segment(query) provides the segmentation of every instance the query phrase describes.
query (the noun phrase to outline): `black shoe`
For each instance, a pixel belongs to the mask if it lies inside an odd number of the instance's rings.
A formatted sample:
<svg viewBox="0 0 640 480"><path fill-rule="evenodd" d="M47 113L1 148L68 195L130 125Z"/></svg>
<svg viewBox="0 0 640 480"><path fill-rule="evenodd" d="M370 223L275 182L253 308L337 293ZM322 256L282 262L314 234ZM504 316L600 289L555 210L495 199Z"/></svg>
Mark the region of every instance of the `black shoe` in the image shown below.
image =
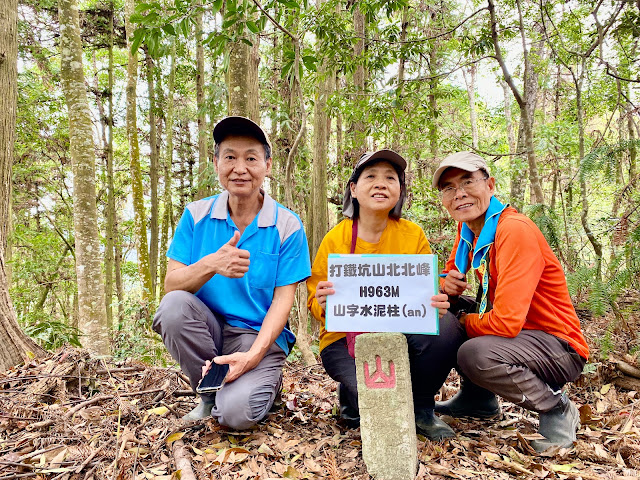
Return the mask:
<svg viewBox="0 0 640 480"><path fill-rule="evenodd" d="M347 400L346 396L341 388L341 384L338 384L337 390L339 402L339 415L342 422L349 428L355 429L360 427L360 417L358 409L350 405Z"/></svg>
<svg viewBox="0 0 640 480"><path fill-rule="evenodd" d="M454 417L467 417L481 419L492 419L498 417L501 412L497 398L495 394L472 383L467 380L463 382L460 390L450 399L446 401L437 401L434 408L437 413L444 414Z"/></svg>
<svg viewBox="0 0 640 480"><path fill-rule="evenodd" d="M577 408L568 398L566 394L562 393L558 404L550 410L539 414L540 426L538 432L546 438L530 441L531 446L539 453L551 447L571 448L576 439L576 433L580 425L580 416Z"/></svg>
<svg viewBox="0 0 640 480"><path fill-rule="evenodd" d="M435 415L433 409L419 409L415 414L416 429L418 433L423 435L433 441L440 441L449 438L455 437L455 432L445 422Z"/></svg>

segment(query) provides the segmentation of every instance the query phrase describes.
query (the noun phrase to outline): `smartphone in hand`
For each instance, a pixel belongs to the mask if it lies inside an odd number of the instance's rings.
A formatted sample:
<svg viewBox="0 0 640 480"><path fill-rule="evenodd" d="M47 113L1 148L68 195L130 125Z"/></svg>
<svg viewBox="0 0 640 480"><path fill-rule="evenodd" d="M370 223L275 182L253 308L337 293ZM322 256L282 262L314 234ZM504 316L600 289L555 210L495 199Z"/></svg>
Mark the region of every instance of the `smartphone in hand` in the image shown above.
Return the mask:
<svg viewBox="0 0 640 480"><path fill-rule="evenodd" d="M217 364L212 361L210 368L203 378L200 381L196 388L196 392L206 394L215 392L221 389L224 384L224 381L229 369L229 364Z"/></svg>

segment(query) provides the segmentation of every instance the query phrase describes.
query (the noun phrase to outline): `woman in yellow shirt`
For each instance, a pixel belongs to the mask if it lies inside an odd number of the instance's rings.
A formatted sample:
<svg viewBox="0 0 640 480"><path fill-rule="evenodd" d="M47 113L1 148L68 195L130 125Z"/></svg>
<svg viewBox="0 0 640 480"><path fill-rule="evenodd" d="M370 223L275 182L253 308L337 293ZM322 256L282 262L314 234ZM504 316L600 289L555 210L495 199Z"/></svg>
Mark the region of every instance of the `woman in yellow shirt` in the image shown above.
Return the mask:
<svg viewBox="0 0 640 480"><path fill-rule="evenodd" d="M327 281L327 262L329 253L388 254L430 254L431 250L424 233L417 224L401 218L402 207L406 196L405 176L406 160L392 150L380 150L362 156L354 168L345 192L343 211L346 218L326 234L317 252L312 269L312 276L306 281L309 293L307 305L313 316L321 323L320 336L320 352L323 364L328 374L339 383L340 414L349 426L357 426L359 422L355 360L349 353L345 333L327 332L324 326L326 296L335 293L332 283ZM434 415L434 396L455 364L457 351L463 339L463 331L457 319L451 314L445 315L450 305L445 294L438 294L431 298L431 305L440 309L441 315L438 335L407 334L417 430L432 440L454 437L454 433L448 425Z"/></svg>

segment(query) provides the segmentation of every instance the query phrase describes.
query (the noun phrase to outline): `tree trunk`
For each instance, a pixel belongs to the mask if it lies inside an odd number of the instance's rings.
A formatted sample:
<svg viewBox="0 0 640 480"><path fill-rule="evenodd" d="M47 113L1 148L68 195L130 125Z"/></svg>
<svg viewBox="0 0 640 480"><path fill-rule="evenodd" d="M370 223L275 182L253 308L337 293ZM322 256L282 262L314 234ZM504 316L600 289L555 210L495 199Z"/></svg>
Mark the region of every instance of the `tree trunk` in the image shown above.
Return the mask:
<svg viewBox="0 0 640 480"><path fill-rule="evenodd" d="M135 9L135 0L125 0L125 23L128 53L127 83L126 90L126 125L129 148L131 180L134 216L134 234L138 259L138 270L142 291L142 298L145 303L152 302L152 290L149 260L146 219L146 214L144 204L143 189L137 126L137 113L136 109L137 101L136 95L137 79L137 64L138 60L137 53L131 53L131 44L135 28L131 25L130 18Z"/></svg>
<svg viewBox="0 0 640 480"><path fill-rule="evenodd" d="M602 250L602 246L591 229L588 221L589 205L588 201L586 180L584 175L580 172L581 204L582 202L581 215L581 223L586 234L594 250L596 257L596 278L601 280ZM576 88L576 105L579 135L579 162L581 163L585 155L584 136L584 109L582 101L582 82L580 78L575 84ZM583 67L582 72L586 71Z"/></svg>
<svg viewBox="0 0 640 480"><path fill-rule="evenodd" d="M507 134L507 138L509 149L509 153L514 154L516 151L516 143L513 124L511 108L511 95L509 87L507 83L503 80L500 81L503 89L504 99L504 111Z"/></svg>
<svg viewBox="0 0 640 480"><path fill-rule="evenodd" d="M336 163L339 167L339 171L341 172L344 166L343 143L343 129L342 114L338 109L336 116ZM341 88L341 81L339 76L336 76L335 82L336 88L336 92L338 95Z"/></svg>
<svg viewBox="0 0 640 480"><path fill-rule="evenodd" d="M530 54L527 49L523 31L524 27L524 21L521 14L520 1L516 1L519 14L519 26L523 42L523 48L525 67L524 82L525 86L523 95L517 88L504 60L498 36L498 25L495 12L495 5L493 0L488 0L488 8L490 15L491 36L495 51L495 57L501 68L505 81L509 86L520 108L521 127L523 134L527 161L529 168L529 178L531 186L531 203L544 203L544 198L538 172L533 139L533 112L535 108L535 95L531 95L533 87L537 93L537 84L534 80L536 75L530 60Z"/></svg>
<svg viewBox="0 0 640 480"><path fill-rule="evenodd" d="M78 290L78 326L85 336L83 340L86 348L97 354L108 354L110 350L101 262L98 234L95 180L95 153L93 139L93 127L86 93L78 12L75 0L59 0L61 73L63 90L68 108L70 153L73 167L74 219L76 266Z"/></svg>
<svg viewBox="0 0 640 480"><path fill-rule="evenodd" d="M172 195L171 190L173 155L174 99L173 95L175 84L175 64L176 46L174 40L171 47L169 76L168 81L166 101L166 147L163 164L164 176L163 207L164 211L162 224L161 241L162 255L160 259L160 299L164 294L164 281L167 269L167 263L166 254L168 246L169 231L172 215Z"/></svg>
<svg viewBox="0 0 640 480"><path fill-rule="evenodd" d="M627 122L628 134L630 143L629 152L629 180L635 177L637 169L637 153L636 140L633 110L630 106L627 106Z"/></svg>
<svg viewBox="0 0 640 480"><path fill-rule="evenodd" d="M526 155L519 152L526 152L526 144L525 139L524 124L522 120L522 110L520 120L518 127L518 135L515 150L519 154L511 157L510 174L510 202L517 210L521 211L525 203L525 193L527 181Z"/></svg>
<svg viewBox="0 0 640 480"><path fill-rule="evenodd" d="M113 62L114 30L115 0L111 0L110 7L109 39L108 58L108 114L107 118L108 128L108 134L105 159L106 163L107 198L106 215L106 226L105 237L106 241L105 252L105 298L107 318L107 323L111 332L113 325L113 291L114 255L115 218L116 214L113 175L114 175L113 158L113 70L114 66Z"/></svg>
<svg viewBox="0 0 640 480"><path fill-rule="evenodd" d="M0 92L0 341L3 347L0 351L0 371L4 371L37 355L44 355L44 351L22 332L17 322L16 315L9 294L9 287L5 269L4 252L7 241L7 220L10 215L11 178L14 149L17 102L17 20L18 0L4 0L0 5L0 76L0 83L3 87Z"/></svg>
<svg viewBox="0 0 640 480"><path fill-rule="evenodd" d="M406 112L404 108L404 90L405 74L406 56L401 48L400 48L398 62L398 71L396 85L396 108L401 115L406 115ZM408 6L404 6L402 13L400 40L401 44L405 43L407 36L407 32L409 23ZM391 143L391 149L395 151L401 150L402 133L401 129L393 129L393 135Z"/></svg>
<svg viewBox="0 0 640 480"><path fill-rule="evenodd" d="M296 306L298 322L297 321L296 338L296 343L302 355L302 360L305 365L312 365L317 363L317 360L310 347L311 345L311 340L307 330L309 324L308 320L309 316L309 312L306 306L307 294L306 282L301 282L298 286L296 292Z"/></svg>
<svg viewBox="0 0 640 480"><path fill-rule="evenodd" d="M429 92L428 96L429 106L429 112L428 131L427 136L429 140L429 147L430 159L433 164L437 164L439 149L439 145L438 130L436 120L438 116L438 106L436 93L438 88L439 83L437 73L437 48L434 40L429 47ZM420 178L423 176L423 166L417 164L417 171Z"/></svg>
<svg viewBox="0 0 640 480"><path fill-rule="evenodd" d="M11 215L9 198L11 197L12 173L12 167L14 156L14 148L17 104L17 0L5 0L0 7L0 83L1 87L0 92L0 186L2 192L0 199L0 252L4 253L7 246L7 240L10 233L7 222Z"/></svg>
<svg viewBox="0 0 640 480"><path fill-rule="evenodd" d="M466 83L470 114L470 121L472 133L472 145L473 149L478 149L478 138L477 115L475 105L475 91L476 75L477 71L475 63L472 63L467 69L463 69L463 75Z"/></svg>
<svg viewBox="0 0 640 480"><path fill-rule="evenodd" d="M198 117L198 157L199 161L198 170L198 188L197 199L203 198L209 195L211 190L207 176L208 144L208 131L206 118L204 89L205 77L204 47L202 43L203 21L203 11L199 10L196 16L196 32L195 36L196 44L196 60L197 64L196 81L196 93Z"/></svg>
<svg viewBox="0 0 640 480"><path fill-rule="evenodd" d="M228 93L228 116L237 115L247 117L259 123L259 104L258 73L259 55L258 50L260 37L246 33L245 38L251 42L251 46L239 40L230 45L229 60L229 66L226 77Z"/></svg>
<svg viewBox="0 0 640 480"><path fill-rule="evenodd" d="M300 62L300 43L296 38L294 41L294 56L292 85L291 98L291 103L294 109L297 101L300 112L300 127L288 153L285 168L285 204L289 209L294 209L293 190L293 179L295 164L295 160L297 153L305 134L306 130L307 115L304 103L304 97L298 73Z"/></svg>
<svg viewBox="0 0 640 480"><path fill-rule="evenodd" d="M366 19L357 2L353 12L353 19L354 31L357 39L353 49L354 58L357 63L353 76L353 80L355 92L353 102L356 112L363 112L365 88L365 79L366 73L363 65L364 59L364 54L366 30ZM351 137L350 142L352 146L349 156L350 166L352 166L367 149L366 140L366 128L361 117L362 113L357 113L355 121L351 124L350 129Z"/></svg>
<svg viewBox="0 0 640 480"><path fill-rule="evenodd" d="M329 88L331 71L329 72L324 61L318 68L317 75L317 85L315 91L313 134L313 157L311 214L308 218L307 227L310 231L309 235L311 240L311 257L313 258L328 228L327 191L327 155L329 136L328 124L329 116L327 110L327 101L330 93ZM322 45L318 44L316 48L318 57L321 58ZM323 0L316 0L316 6L319 11L322 7Z"/></svg>
<svg viewBox="0 0 640 480"><path fill-rule="evenodd" d="M105 111L99 84L98 72L95 51L92 56L93 69L94 73L94 87L96 104L100 120L100 130L104 164L102 165L104 178L107 183L107 198L109 193L108 184L108 172L110 157L109 149L112 145L109 131L111 118ZM107 221L105 236L106 242L104 259L105 277L105 303L107 323L107 328L110 333L113 326L112 307L113 285L113 246L109 226ZM52 286L49 282L45 290L43 297L39 300L37 308L42 308L47 295ZM109 201L103 210L106 219L109 215ZM60 264L70 249L65 251L59 263ZM109 89L113 86L110 84Z"/></svg>
<svg viewBox="0 0 640 480"><path fill-rule="evenodd" d="M151 205L149 231L149 270L151 281L151 299L155 302L157 291L158 238L159 234L158 217L158 167L159 163L158 159L156 103L154 79L154 61L146 50L146 70L149 107L150 147L150 189Z"/></svg>
<svg viewBox="0 0 640 480"><path fill-rule="evenodd" d="M107 249L113 252L113 265L115 268L115 280L119 322L123 321L124 307L124 293L121 270L122 258L122 250L120 238L118 234L118 221L114 183L113 128L114 124L113 101L113 87L114 83L113 78L114 65L113 60L114 28L113 24L115 12L115 0L111 0L110 34L109 47L109 70L108 74L109 80L109 128L107 164L108 203L107 222ZM112 294L106 299L110 300L113 298Z"/></svg>

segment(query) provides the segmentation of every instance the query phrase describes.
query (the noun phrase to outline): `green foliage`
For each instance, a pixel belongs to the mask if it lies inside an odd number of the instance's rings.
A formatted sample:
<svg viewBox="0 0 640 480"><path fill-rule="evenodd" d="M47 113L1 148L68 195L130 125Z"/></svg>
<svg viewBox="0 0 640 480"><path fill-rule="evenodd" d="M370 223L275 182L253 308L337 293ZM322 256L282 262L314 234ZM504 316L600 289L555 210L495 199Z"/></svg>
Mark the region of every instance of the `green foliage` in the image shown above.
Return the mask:
<svg viewBox="0 0 640 480"><path fill-rule="evenodd" d="M478 67L475 103L478 132L478 151L495 162L492 170L498 181L500 199L507 199L509 187L522 181L526 204L528 166L524 155L508 156L507 123L502 98L487 99L487 89L500 79L484 3L363 0L357 1L328 0L319 6L308 0L265 0L261 5L277 23L300 41L300 64L296 76L300 80L307 119L306 132L293 159L293 208L303 214L312 192L313 111L319 75L336 83L328 97L331 133L328 148L328 191L332 221L340 218L340 201L353 164L362 149L395 148L408 159L410 190L404 217L421 224L440 259L448 257L456 228L430 185L430 176L437 162L450 152L472 149L471 111L462 74L472 63ZM624 80L637 78L637 12L630 3L605 37L604 64L595 50L583 65L585 49L597 38L593 14L604 24L605 14L583 1L567 7L557 2L521 4L526 21L520 30L515 0L501 0L497 6L500 39L516 84L523 85L520 32L528 45L542 41L547 57L531 57L538 80L538 102L535 114L535 153L546 202L522 209L535 221L567 268L572 297L595 314L626 315L637 306L623 302L640 277L640 217L637 173L631 167L632 150L640 141L629 142L625 115L633 115L633 84ZM21 2L16 156L13 166L12 298L21 323L46 346L73 341L74 302L76 294L74 260L64 240L73 245L73 199L67 113L61 94L56 3ZM145 48L155 58L158 100L157 117L162 151L166 144L166 98L174 96L173 216L175 221L195 193L197 161L196 115L205 112L210 126L227 113L227 91L224 74L228 66L230 45L239 40L252 45L260 35L259 83L262 121L274 143L273 195L282 201L285 164L293 141L301 126L300 98L291 94L294 64L293 41L250 0L163 0L138 3L131 19L137 28L131 49ZM118 215L116 243L122 247L125 313L113 333L117 357L135 356L150 361L165 361L159 337L147 329L151 313L137 302L139 287L132 222L127 196L129 188L127 132L123 112L127 51L124 35L122 0L115 1L114 100L116 115L114 127L115 191ZM100 109L108 101L106 48L111 5L92 0L81 5L85 62L91 111L95 113L96 138L102 140ZM195 98L195 31L197 14L204 15L205 103L198 113ZM603 247L602 276L597 275L594 256L580 222L582 192L580 178L585 180L590 208L588 222ZM143 171L148 172L148 104L141 74L138 101ZM105 237L106 185L104 145L97 141L99 229ZM581 88L584 117L584 146L589 153L580 163L576 83L577 75L584 67ZM353 48L360 39L352 23L356 6L366 17L364 53L355 57ZM168 52L176 46L175 90L167 92ZM364 92L354 88L353 74L363 66L366 78ZM217 192L216 176L209 163L205 172L205 183ZM513 97L507 100L517 135L518 107ZM527 19L543 19L547 32L541 36L538 23ZM619 83L606 74L614 68L622 79ZM338 120L341 126L341 143L336 142ZM401 63L405 69L402 83L398 77ZM604 351L612 337L603 335ZM551 205L552 181L556 201Z"/></svg>
<svg viewBox="0 0 640 480"><path fill-rule="evenodd" d="M167 357L166 350L159 335L150 329L153 312L149 312L149 306L136 302L130 302L125 306L122 320L117 325L113 335L113 355L116 360L131 358L151 364L167 365Z"/></svg>
<svg viewBox="0 0 640 480"><path fill-rule="evenodd" d="M81 333L75 328L62 322L49 320L41 320L36 323L29 325L24 328L24 332L39 343L45 349L51 351L68 344L77 347L82 347L80 339Z"/></svg>
<svg viewBox="0 0 640 480"><path fill-rule="evenodd" d="M593 150L583 158L580 164L580 174L584 179L598 174L603 174L608 177L615 178L621 154L629 152L632 147L640 150L640 140L634 140L632 141L623 141L616 144L602 146Z"/></svg>
<svg viewBox="0 0 640 480"><path fill-rule="evenodd" d="M540 229L549 244L556 252L560 250L561 246L560 236L558 232L560 224L560 220L555 212L548 206L544 204L535 204L533 205L529 205L525 210L526 215L532 219Z"/></svg>
<svg viewBox="0 0 640 480"><path fill-rule="evenodd" d="M610 324L603 336L599 338L599 342L600 358L603 359L607 359L610 353L615 350L615 344L613 340L612 329L612 324Z"/></svg>
<svg viewBox="0 0 640 480"><path fill-rule="evenodd" d="M637 259L637 255L627 256L628 249L637 251L638 245L631 238L622 253L613 257L608 264L603 276L599 278L596 265L584 266L567 275L569 290L572 297L582 299L581 306L587 308L596 316L601 316L612 310L619 315L618 303L626 294L628 290L640 273L640 263Z"/></svg>
<svg viewBox="0 0 640 480"><path fill-rule="evenodd" d="M587 362L584 367L582 373L584 375L588 375L597 373L599 363L595 363Z"/></svg>

